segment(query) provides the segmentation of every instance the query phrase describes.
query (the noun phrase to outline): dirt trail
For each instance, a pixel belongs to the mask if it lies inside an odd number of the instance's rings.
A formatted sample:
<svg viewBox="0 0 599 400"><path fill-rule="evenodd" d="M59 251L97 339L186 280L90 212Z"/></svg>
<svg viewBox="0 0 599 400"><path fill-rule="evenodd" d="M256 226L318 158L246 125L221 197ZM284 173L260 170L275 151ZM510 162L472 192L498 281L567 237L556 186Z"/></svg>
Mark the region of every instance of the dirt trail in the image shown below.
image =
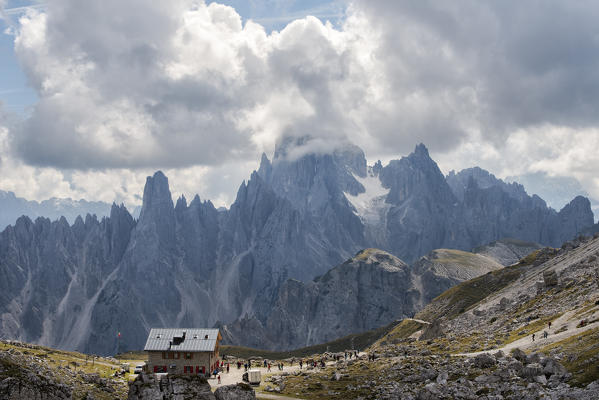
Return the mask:
<svg viewBox="0 0 599 400"><path fill-rule="evenodd" d="M550 329L546 326L535 332L535 342L532 341L532 332L528 335L524 337L499 348L491 350L468 353L460 353L455 355L472 357L484 353L493 353L500 350L508 354L512 349L519 348L525 351L536 351L543 347L579 334L588 330L599 327L599 321L579 328L576 327L581 320L577 318L573 318L578 310L572 310L567 312L552 322L552 328ZM566 331L558 333L553 333L564 326L568 327ZM543 337L543 331L547 331L549 335L545 340Z"/></svg>
<svg viewBox="0 0 599 400"><path fill-rule="evenodd" d="M265 399L284 400L289 400L291 399L302 400L301 398L278 395L267 393L256 393L256 397L259 399Z"/></svg>

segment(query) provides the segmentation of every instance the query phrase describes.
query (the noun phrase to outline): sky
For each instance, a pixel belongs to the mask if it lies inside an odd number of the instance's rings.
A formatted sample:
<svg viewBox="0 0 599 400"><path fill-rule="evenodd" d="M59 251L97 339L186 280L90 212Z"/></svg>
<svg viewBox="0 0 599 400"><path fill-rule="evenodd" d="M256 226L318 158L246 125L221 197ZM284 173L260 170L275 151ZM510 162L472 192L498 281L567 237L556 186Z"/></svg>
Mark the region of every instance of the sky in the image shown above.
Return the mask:
<svg viewBox="0 0 599 400"><path fill-rule="evenodd" d="M139 205L146 176L160 168L167 174L174 196L198 194L219 206L231 204L240 183L257 167L262 151L271 157L278 137L311 135L309 150L326 151L349 141L361 147L370 161L395 159L410 153L417 143L424 143L444 173L477 165L501 178L520 179L559 209L568 197L581 193L599 199L599 23L599 3L593 1L541 0L372 1L264 0L209 2L193 0L105 0L101 2L0 0L0 188L29 199L67 197Z"/></svg>

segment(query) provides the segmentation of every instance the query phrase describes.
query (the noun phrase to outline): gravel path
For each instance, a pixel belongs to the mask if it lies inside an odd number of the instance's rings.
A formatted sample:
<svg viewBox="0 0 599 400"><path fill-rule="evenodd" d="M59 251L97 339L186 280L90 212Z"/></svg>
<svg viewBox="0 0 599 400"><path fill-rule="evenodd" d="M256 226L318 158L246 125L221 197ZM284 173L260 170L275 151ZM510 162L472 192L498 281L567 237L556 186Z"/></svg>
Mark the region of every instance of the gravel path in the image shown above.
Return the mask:
<svg viewBox="0 0 599 400"><path fill-rule="evenodd" d="M546 326L535 333L535 342L532 341L532 333L522 338L508 344L500 348L484 351L468 353L460 353L455 355L472 357L480 354L501 351L508 354L512 349L519 348L525 350L536 351L543 347L579 334L588 330L599 327L599 321L579 328L575 327L580 321L580 319L572 319L574 315L578 310L571 310L552 322L552 328L548 329ZM566 331L558 333L552 333L561 328L565 325L568 329ZM550 334L546 340L542 337L545 330Z"/></svg>
<svg viewBox="0 0 599 400"><path fill-rule="evenodd" d="M236 365L231 364L230 372L228 374L226 371L220 374L221 378L221 384L219 385L217 379L213 378L209 379L210 387L216 388L223 385L228 385L243 382L242 375L246 372L244 368L237 369ZM265 377L275 374L279 372L275 364L268 373L267 368L262 367L258 368L256 367L252 367L253 371L255 368L261 372L262 382L265 382ZM299 370L299 366L296 362L296 364L292 366L285 366L283 372L292 373Z"/></svg>

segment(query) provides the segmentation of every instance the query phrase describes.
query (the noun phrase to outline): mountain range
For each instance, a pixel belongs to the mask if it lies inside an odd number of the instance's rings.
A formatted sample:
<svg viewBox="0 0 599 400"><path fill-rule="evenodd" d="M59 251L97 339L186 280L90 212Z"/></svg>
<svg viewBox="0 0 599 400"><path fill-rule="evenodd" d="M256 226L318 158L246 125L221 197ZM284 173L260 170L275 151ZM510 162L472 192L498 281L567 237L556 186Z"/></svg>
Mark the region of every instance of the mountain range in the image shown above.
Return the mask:
<svg viewBox="0 0 599 400"><path fill-rule="evenodd" d="M72 224L79 215L94 214L101 218L110 214L111 204L98 201L75 200L69 199L53 198L39 202L17 197L14 193L0 190L0 229L3 229L9 225L14 223L20 216L26 215L31 218L44 217L54 220L59 219L62 215Z"/></svg>
<svg viewBox="0 0 599 400"><path fill-rule="evenodd" d="M554 247L594 224L589 200L578 196L558 212L548 207L539 196L529 196L519 184L507 184L482 169L474 168L444 176L423 145L418 145L412 154L383 166L380 162L368 167L363 151L350 143L328 153L301 152L310 138L286 138L278 143L272 161L263 155L259 169L241 184L231 208L217 210L211 202L196 196L189 203L183 196L173 203L167 179L161 171L147 178L139 220L134 219L124 206L112 205L109 217L78 217L71 225L66 218L55 219L22 217L0 234L0 336L53 346L101 354L142 347L150 326L226 326L238 344L247 344L251 335L244 335L243 321L251 321L254 327L271 331L263 345L282 348L327 339L412 314L457 281L473 278L463 268L447 269L442 262L419 265L422 256L448 258L440 249L468 250L507 237ZM360 305L369 298L364 292L381 294L375 309L350 310L355 322L362 315L378 315L359 325L345 322L347 316L334 312L341 296L355 294L351 300ZM305 310L314 318L297 325L294 319L276 318L276 315L296 315L292 307ZM344 323L331 322L329 330L310 335L320 323L335 317ZM354 273L357 292L344 293L346 286L341 283ZM300 326L307 336L282 337ZM329 310L313 310L311 304L332 304ZM460 279L442 280L449 271ZM394 301L386 297L391 290L399 295ZM296 302L293 296L304 293L302 301ZM370 248L381 249L370 252L358 252ZM235 326L243 327L236 335ZM383 287L382 282L396 282Z"/></svg>

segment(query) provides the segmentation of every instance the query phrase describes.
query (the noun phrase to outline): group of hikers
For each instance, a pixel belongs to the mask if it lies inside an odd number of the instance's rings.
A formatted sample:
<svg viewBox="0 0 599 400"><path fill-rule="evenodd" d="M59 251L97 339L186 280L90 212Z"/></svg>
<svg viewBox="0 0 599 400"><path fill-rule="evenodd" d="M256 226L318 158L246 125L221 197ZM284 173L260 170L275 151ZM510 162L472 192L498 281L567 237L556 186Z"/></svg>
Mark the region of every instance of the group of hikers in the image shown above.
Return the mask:
<svg viewBox="0 0 599 400"><path fill-rule="evenodd" d="M264 360L264 367L268 369L267 370L269 373L271 370L271 363L266 360ZM284 366L283 362L279 362L281 363L277 363L277 366L278 370L282 371Z"/></svg>
<svg viewBox="0 0 599 400"><path fill-rule="evenodd" d="M543 334L543 339L547 339L549 334L546 329L545 331L544 329ZM552 329L551 328L552 323L550 320L548 323L548 330ZM533 343L535 341L536 333L533 333L532 335L532 339Z"/></svg>
<svg viewBox="0 0 599 400"><path fill-rule="evenodd" d="M249 359L244 361L238 359L236 362L237 369L241 369L243 367L246 372L253 367L265 367L269 373L274 363L266 359L256 360ZM307 368L326 368L326 359L329 357L324 357L319 360L311 359L301 359L292 358L289 363L291 367L297 362L300 369ZM345 351L343 355L339 353L328 356L337 362L343 359L348 360L353 358L358 360L359 354L357 350L353 350L349 351ZM220 373L225 372L230 373L230 363L222 360L212 372L220 385L221 381ZM284 370L284 362L277 362L276 366L280 372ZM374 352L369 354L368 359L374 361L376 357Z"/></svg>
<svg viewBox="0 0 599 400"><path fill-rule="evenodd" d="M238 360L236 364L237 365L237 369L241 369L242 365L247 373L248 370L252 368L252 360L248 360L243 363L241 363L243 362ZM263 367L268 369L266 370L270 372L272 367L272 363L267 361L268 360L263 360ZM278 370L283 371L284 369L284 362L280 362L276 364ZM259 361L256 366L261 366ZM229 372L228 368L226 372Z"/></svg>
<svg viewBox="0 0 599 400"><path fill-rule="evenodd" d="M243 367L246 372L254 366L267 368L267 371L270 372L273 365L274 364L265 359L260 361L249 359L245 361L238 360L236 363L237 369L241 369ZM290 362L290 366L293 366L295 362L298 362L299 368L303 370L304 364L306 367L319 368L317 367L325 368L326 363L324 358L319 361L312 359L300 359L292 358ZM333 356L334 360L338 361L342 358L346 359L358 358L358 350L353 350L351 351L345 351L343 356L337 354ZM284 363L279 361L276 365L279 371L284 371ZM226 364L226 371L229 372L229 363L221 362L221 367ZM252 364L253 361L256 364Z"/></svg>

